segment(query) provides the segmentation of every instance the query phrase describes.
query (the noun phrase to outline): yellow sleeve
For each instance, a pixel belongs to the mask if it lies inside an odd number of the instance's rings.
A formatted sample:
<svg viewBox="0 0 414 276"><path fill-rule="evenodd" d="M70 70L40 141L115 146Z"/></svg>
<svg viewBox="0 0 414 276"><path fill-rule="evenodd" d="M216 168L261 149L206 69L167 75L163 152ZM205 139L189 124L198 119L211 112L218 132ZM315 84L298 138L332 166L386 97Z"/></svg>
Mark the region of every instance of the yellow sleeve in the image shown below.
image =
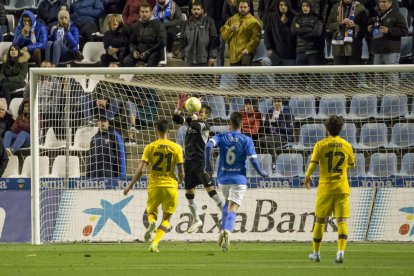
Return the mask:
<svg viewBox="0 0 414 276"><path fill-rule="evenodd" d="M179 164L184 163L183 152L182 147L179 145L177 145L177 151L176 156L177 154L177 160L176 164Z"/></svg>
<svg viewBox="0 0 414 276"><path fill-rule="evenodd" d="M257 23L256 20L251 20L254 22L252 28L253 29L252 32L253 33L251 38L249 42L246 47L249 53L254 53L259 45L261 37L261 27L258 21Z"/></svg>
<svg viewBox="0 0 414 276"><path fill-rule="evenodd" d="M222 27L221 26L220 33L221 35L223 40L228 41L229 41L234 32L231 30L231 26L233 23L233 17L230 17Z"/></svg>
<svg viewBox="0 0 414 276"><path fill-rule="evenodd" d="M312 175L319 163L320 158L319 143L316 143L314 147L311 159L310 164L306 172L306 176L309 177Z"/></svg>
<svg viewBox="0 0 414 276"><path fill-rule="evenodd" d="M352 147L351 145L348 157L348 168L354 168L356 166L355 162L355 158L354 153Z"/></svg>
<svg viewBox="0 0 414 276"><path fill-rule="evenodd" d="M148 163L150 163L149 159L150 160L151 153L150 155L151 151L151 145L147 145L144 149L144 151L142 155L141 160L144 161Z"/></svg>

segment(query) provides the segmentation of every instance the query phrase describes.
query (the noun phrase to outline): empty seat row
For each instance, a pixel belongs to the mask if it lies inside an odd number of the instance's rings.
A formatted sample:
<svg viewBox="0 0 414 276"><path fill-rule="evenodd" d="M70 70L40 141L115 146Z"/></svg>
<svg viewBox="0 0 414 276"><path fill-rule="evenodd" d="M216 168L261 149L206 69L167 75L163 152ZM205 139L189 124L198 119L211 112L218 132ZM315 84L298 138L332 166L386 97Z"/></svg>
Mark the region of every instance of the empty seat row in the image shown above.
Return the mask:
<svg viewBox="0 0 414 276"><path fill-rule="evenodd" d="M40 149L46 149L51 150L56 149L65 148L67 143L69 143L69 150L78 151L85 151L89 150L91 141L94 136L98 131L98 127L80 127L75 131L73 145L71 139L69 141L58 139L53 128L49 128L46 133L44 144L40 145ZM70 138L73 135L69 135Z"/></svg>
<svg viewBox="0 0 414 276"><path fill-rule="evenodd" d="M49 173L49 169L50 161L48 156L39 156L39 177L65 177L66 173L66 162L68 157L68 162L69 166L67 166L68 170L68 177L80 177L80 162L78 156L71 156L59 155L54 160L51 173ZM2 176L4 178L31 178L31 168L32 170L31 156L27 156L23 163L22 170L23 171L19 172L19 160L17 156L10 156L7 166Z"/></svg>

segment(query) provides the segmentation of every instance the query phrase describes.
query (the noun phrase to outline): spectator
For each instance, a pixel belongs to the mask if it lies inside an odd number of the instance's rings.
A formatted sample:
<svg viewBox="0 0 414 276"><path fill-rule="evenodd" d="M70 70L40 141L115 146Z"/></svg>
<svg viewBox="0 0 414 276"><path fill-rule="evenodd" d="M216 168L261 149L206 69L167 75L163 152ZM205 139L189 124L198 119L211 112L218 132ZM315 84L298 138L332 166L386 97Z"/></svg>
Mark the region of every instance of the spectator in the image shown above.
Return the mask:
<svg viewBox="0 0 414 276"><path fill-rule="evenodd" d="M292 23L292 31L295 36L296 34L296 65L319 65L321 62L321 54L322 54L320 45L322 42L321 38L323 25L323 21L313 12L312 7L309 0L302 0L300 13L296 15Z"/></svg>
<svg viewBox="0 0 414 276"><path fill-rule="evenodd" d="M3 144L3 138L0 137L0 163L0 176L2 176L8 164L9 159L6 151Z"/></svg>
<svg viewBox="0 0 414 276"><path fill-rule="evenodd" d="M110 14L121 14L123 11L124 7L126 4L127 0L103 0L104 12L105 15Z"/></svg>
<svg viewBox="0 0 414 276"><path fill-rule="evenodd" d="M239 12L228 19L221 29L221 35L224 40L229 42L230 58L230 65L235 66L250 66L256 49L259 45L261 33L261 29L259 21L250 13L249 0L241 0L239 3Z"/></svg>
<svg viewBox="0 0 414 276"><path fill-rule="evenodd" d="M264 19L264 41L268 56L273 66L283 65L286 66L291 66L296 64L296 38L291 31L291 27L295 14L292 9L290 0L277 0L271 3L272 6L268 8L271 10Z"/></svg>
<svg viewBox="0 0 414 276"><path fill-rule="evenodd" d="M181 40L180 55L185 57L187 61L187 66L213 66L217 57L217 31L213 19L205 15L202 3L196 2L192 6L192 14L189 19L184 24L181 33Z"/></svg>
<svg viewBox="0 0 414 276"><path fill-rule="evenodd" d="M239 2L241 1L235 0L224 0L223 6L222 9L222 14L223 22L225 22L231 17L239 13ZM249 11L250 14L251 12L251 15L254 15L254 8L253 1L248 1Z"/></svg>
<svg viewBox="0 0 414 276"><path fill-rule="evenodd" d="M61 61L64 62L69 61L75 59L80 60L84 59L78 47L79 43L79 30L73 23L70 19L69 13L64 6L59 12L58 17L58 24L52 28L51 34L51 41L47 42L45 59L52 63L52 67L56 67Z"/></svg>
<svg viewBox="0 0 414 276"><path fill-rule="evenodd" d="M12 92L17 89L24 88L26 84L26 79L28 72L28 61L30 57L29 53L24 51L20 51L18 47L12 44L5 52L3 55L3 60L4 62L0 72L1 89L0 93L0 97L4 97L9 105L11 100L11 99L15 97L23 97L23 90L17 94Z"/></svg>
<svg viewBox="0 0 414 276"><path fill-rule="evenodd" d="M258 110L257 105L257 99L252 99L246 98L244 102L245 106L244 105L244 110L240 111L242 114L242 132L246 135L250 136L256 145L259 141L259 136L263 134L262 119L261 114Z"/></svg>
<svg viewBox="0 0 414 276"><path fill-rule="evenodd" d="M6 14L6 10L3 3L0 3L0 41L1 43L4 39L3 35L7 33L8 29L7 24L8 24ZM10 30L10 32L14 32L14 30Z"/></svg>
<svg viewBox="0 0 414 276"><path fill-rule="evenodd" d="M12 114L8 113L8 107L6 99L2 98L0 98L0 138L3 138L6 131L12 130L11 129L11 128L14 122L14 120L11 115ZM3 144L0 145L3 146ZM1 157L1 153L0 155Z"/></svg>
<svg viewBox="0 0 414 276"><path fill-rule="evenodd" d="M18 112L18 116L13 124L11 131L6 131L4 135L3 143L8 156L14 155L20 148L25 147L30 147L30 102L29 98L24 98L19 108Z"/></svg>
<svg viewBox="0 0 414 276"><path fill-rule="evenodd" d="M153 13L154 18L163 22L166 28L167 34L167 40L166 44L167 50L167 56L169 59L173 57L173 52L172 54L175 39L177 35L181 31L182 19L182 15L181 8L172 0L158 0L154 8Z"/></svg>
<svg viewBox="0 0 414 276"><path fill-rule="evenodd" d="M125 58L127 50L128 40L127 33L123 27L122 18L118 15L112 15L109 17L108 24L109 30L105 32L103 39L104 46L106 53L101 55L101 62L103 66L108 67L111 62L122 63L120 64L122 67L123 59Z"/></svg>
<svg viewBox="0 0 414 276"><path fill-rule="evenodd" d="M71 18L78 29L79 29L81 37L81 48L83 48L83 45L87 42L93 41L93 34L99 31L99 27L98 23L99 19L103 14L104 10L103 4L101 0L77 0L70 6Z"/></svg>
<svg viewBox="0 0 414 276"><path fill-rule="evenodd" d="M335 65L356 65L360 64L362 52L362 42L366 28L368 19L365 7L357 1L349 0L343 0L333 6L331 13L328 19L328 32L333 33L332 50Z"/></svg>
<svg viewBox="0 0 414 276"><path fill-rule="evenodd" d="M371 48L374 54L374 64L399 64L401 43L401 37L406 36L408 31L406 20L401 14L398 9L392 9L392 0L379 0L378 3L380 12L373 22L368 26L368 32L372 35Z"/></svg>
<svg viewBox="0 0 414 276"><path fill-rule="evenodd" d="M102 177L109 178L113 177L126 178L126 167L124 143L119 133L112 128L108 119L104 112L97 115L98 123L97 123L99 130L91 140L86 164L86 177Z"/></svg>
<svg viewBox="0 0 414 276"><path fill-rule="evenodd" d="M146 67L156 67L161 60L163 55L163 51L167 38L165 26L158 20L151 20L151 12L150 5L144 3L141 5L140 16L140 21L135 25L131 31L129 46L130 54L124 60L124 66L131 67L135 66L139 63L146 63Z"/></svg>
<svg viewBox="0 0 414 276"><path fill-rule="evenodd" d="M258 15L260 20L265 21L268 14L270 13L277 12L278 10L276 5L275 5L278 0L259 0L258 7ZM290 6L290 10L292 13L291 4Z"/></svg>
<svg viewBox="0 0 414 276"><path fill-rule="evenodd" d="M151 10L155 7L156 0L147 0L149 1L143 0L127 0L127 1L122 12L122 16L123 20L126 25L132 25L138 22L140 18L140 8L142 4L142 3L146 2L150 4Z"/></svg>
<svg viewBox="0 0 414 276"><path fill-rule="evenodd" d="M48 40L48 35L47 28L40 22L37 21L34 15L30 10L25 10L19 20L19 23L15 31L15 35L13 41L13 45L17 46L21 51L25 52L29 52L31 56L31 60L35 61L36 65L39 67L42 59L42 53L45 49L46 44Z"/></svg>
<svg viewBox="0 0 414 276"><path fill-rule="evenodd" d="M263 149L272 156L272 163L275 167L276 150L281 148L288 143L294 143L294 116L291 114L288 106L283 106L282 100L277 99L273 99L273 107L267 112L264 123L265 135L260 141L261 147Z"/></svg>
<svg viewBox="0 0 414 276"><path fill-rule="evenodd" d="M50 32L51 32L52 27L58 25L58 14L62 7L64 7L68 8L67 1L65 0L42 0L39 5L37 11L37 20L41 22L47 27L49 33Z"/></svg>

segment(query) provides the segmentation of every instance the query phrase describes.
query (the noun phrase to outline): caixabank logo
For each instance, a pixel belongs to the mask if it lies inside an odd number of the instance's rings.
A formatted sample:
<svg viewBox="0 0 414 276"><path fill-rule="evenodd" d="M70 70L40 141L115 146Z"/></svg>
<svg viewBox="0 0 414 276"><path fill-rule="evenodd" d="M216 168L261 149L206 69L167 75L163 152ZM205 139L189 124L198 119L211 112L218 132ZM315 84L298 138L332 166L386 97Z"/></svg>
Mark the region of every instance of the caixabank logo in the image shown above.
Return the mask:
<svg viewBox="0 0 414 276"><path fill-rule="evenodd" d="M406 216L406 223L402 224L399 229L399 233L402 235L406 235L413 236L414 234L414 207L404 207L399 209L399 211L403 212Z"/></svg>

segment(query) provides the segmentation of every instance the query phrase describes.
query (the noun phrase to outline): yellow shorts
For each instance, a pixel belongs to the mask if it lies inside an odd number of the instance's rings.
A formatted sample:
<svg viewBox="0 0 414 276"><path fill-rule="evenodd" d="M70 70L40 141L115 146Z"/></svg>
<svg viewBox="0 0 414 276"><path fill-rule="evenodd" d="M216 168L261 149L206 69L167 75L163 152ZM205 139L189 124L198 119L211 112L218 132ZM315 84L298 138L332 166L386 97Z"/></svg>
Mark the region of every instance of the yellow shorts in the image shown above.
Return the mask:
<svg viewBox="0 0 414 276"><path fill-rule="evenodd" d="M173 214L176 210L178 201L178 189L176 188L158 187L148 188L147 211L148 215L149 214L153 213L157 215L159 205L162 205L162 212L167 213Z"/></svg>
<svg viewBox="0 0 414 276"><path fill-rule="evenodd" d="M338 218L340 217L345 218L350 218L350 207L349 194L325 194L323 195L318 195L316 201L315 214L317 217L324 218L330 217L333 213L333 217Z"/></svg>

